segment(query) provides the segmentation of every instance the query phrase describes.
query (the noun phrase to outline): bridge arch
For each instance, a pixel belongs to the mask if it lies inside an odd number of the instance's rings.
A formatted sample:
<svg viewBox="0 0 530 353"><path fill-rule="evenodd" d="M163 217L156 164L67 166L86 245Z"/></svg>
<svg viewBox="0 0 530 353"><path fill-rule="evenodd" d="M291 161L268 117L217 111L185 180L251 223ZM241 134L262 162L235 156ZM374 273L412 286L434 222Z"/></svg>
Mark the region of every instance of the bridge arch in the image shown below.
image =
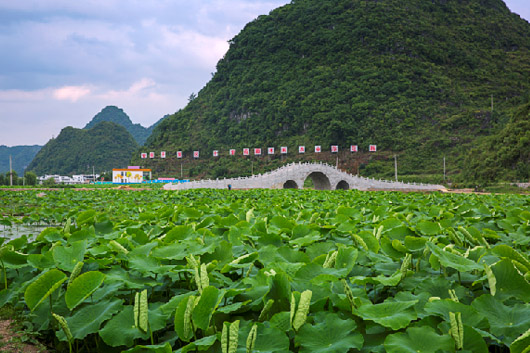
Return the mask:
<svg viewBox="0 0 530 353"><path fill-rule="evenodd" d="M322 172L318 171L314 171L309 174L305 179L304 177L304 182L308 177L309 179L310 177L313 182L314 188L316 190L331 190L331 185L330 180L327 175Z"/></svg>
<svg viewBox="0 0 530 353"><path fill-rule="evenodd" d="M340 180L342 181L339 181L335 188L337 190L348 190L350 189L350 185L344 180Z"/></svg>
<svg viewBox="0 0 530 353"><path fill-rule="evenodd" d="M283 189L298 189L298 184L293 180L287 180L283 185Z"/></svg>

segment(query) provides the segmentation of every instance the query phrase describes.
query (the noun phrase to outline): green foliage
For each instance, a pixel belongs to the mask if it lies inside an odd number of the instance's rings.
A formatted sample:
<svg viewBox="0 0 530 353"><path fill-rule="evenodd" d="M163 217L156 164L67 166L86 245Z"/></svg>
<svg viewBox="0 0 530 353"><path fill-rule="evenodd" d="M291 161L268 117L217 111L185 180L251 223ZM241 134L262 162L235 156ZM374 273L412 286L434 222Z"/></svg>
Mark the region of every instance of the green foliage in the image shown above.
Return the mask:
<svg viewBox="0 0 530 353"><path fill-rule="evenodd" d="M530 103L526 103L518 108L512 118L500 132L496 134L483 139L480 145L476 148L470 151L466 159L465 177L469 179L476 180L486 183L497 180L508 181L516 181L514 180L526 181L530 180Z"/></svg>
<svg viewBox="0 0 530 353"><path fill-rule="evenodd" d="M107 106L100 111L83 129L90 129L94 127L99 123L104 121L108 122L112 122L122 126L133 136L138 145L143 145L155 127L159 124L162 119L148 128L146 128L139 124L133 124L129 117L122 109L115 106Z"/></svg>
<svg viewBox="0 0 530 353"><path fill-rule="evenodd" d="M321 145L325 151L332 144L339 144L342 150L351 144L358 144L364 151L369 143L377 143L379 151L399 152L401 174L441 174L443 155L448 157L451 174L457 174L464 168L465 149L477 146L477 137L495 135L506 127L513 108L524 102L530 87L530 49L529 24L508 9L501 0L463 1L384 0L380 1L348 0L299 0L290 3L254 20L230 41L230 49L217 65L217 71L211 80L185 108L161 122L146 143L147 148L171 152L201 149L201 159L188 175L226 176L224 168L240 173L250 170L249 161L232 161L237 167L227 168L226 164L214 166L202 156L214 149L225 151L229 148L280 146ZM370 168L363 175L393 176L393 160L389 158L378 165L369 163ZM515 167L524 176L528 164L511 153L500 167L500 172ZM517 134L509 127L508 136L515 141Z"/></svg>
<svg viewBox="0 0 530 353"><path fill-rule="evenodd" d="M0 144L0 173L4 173L9 172L9 156L11 156L12 162L12 169L20 175L24 174L25 167L28 166L42 146L35 145L31 146L18 146L8 147Z"/></svg>
<svg viewBox="0 0 530 353"><path fill-rule="evenodd" d="M30 227L35 222L58 225L17 238L4 240L0 248L3 289L0 293L0 306L13 306L56 352L65 352L70 345L81 351L168 352L346 352L353 350L364 352L449 352L526 351L530 326L530 243L528 237L530 199L524 195L427 194L384 192L289 190L195 190L176 192L154 190L125 193L121 190L50 191L46 197L38 197L39 191L31 189L23 192L7 191L0 201L1 224L8 228Z"/></svg>
<svg viewBox="0 0 530 353"><path fill-rule="evenodd" d="M131 154L139 147L131 135L122 127L114 123L103 121L89 130L77 129L70 127L64 128L56 138L49 141L37 154L27 169L39 174L54 174L71 175L71 174L92 172L92 165L98 171L105 170L128 165Z"/></svg>

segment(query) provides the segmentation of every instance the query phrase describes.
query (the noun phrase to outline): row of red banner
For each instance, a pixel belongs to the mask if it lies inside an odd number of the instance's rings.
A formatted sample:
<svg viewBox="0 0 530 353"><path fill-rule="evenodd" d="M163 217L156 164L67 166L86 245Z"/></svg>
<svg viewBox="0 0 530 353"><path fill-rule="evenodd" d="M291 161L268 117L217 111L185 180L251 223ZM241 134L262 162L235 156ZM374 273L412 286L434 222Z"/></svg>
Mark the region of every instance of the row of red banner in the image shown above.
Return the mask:
<svg viewBox="0 0 530 353"><path fill-rule="evenodd" d="M141 159L151 158L155 158L155 152L150 152L148 153L141 153ZM267 147L267 155L275 155L275 147ZM339 145L331 145L331 153L338 153L339 149ZM243 156L250 156L251 148L243 148ZM262 155L262 148L254 148L254 155L258 156ZM358 152L358 145L350 145L350 152ZM369 145L369 152L377 152L377 145ZM280 147L280 154L288 154L288 147ZM319 145L314 147L314 153L321 153L323 149ZM298 146L298 153L302 154L306 152L305 146ZM183 158L184 154L183 151L176 151L176 158ZM236 149L229 149L229 156L236 156ZM212 155L214 157L219 157L219 150L213 150ZM193 152L193 158L199 158L199 150ZM161 150L160 158L166 158L166 152Z"/></svg>

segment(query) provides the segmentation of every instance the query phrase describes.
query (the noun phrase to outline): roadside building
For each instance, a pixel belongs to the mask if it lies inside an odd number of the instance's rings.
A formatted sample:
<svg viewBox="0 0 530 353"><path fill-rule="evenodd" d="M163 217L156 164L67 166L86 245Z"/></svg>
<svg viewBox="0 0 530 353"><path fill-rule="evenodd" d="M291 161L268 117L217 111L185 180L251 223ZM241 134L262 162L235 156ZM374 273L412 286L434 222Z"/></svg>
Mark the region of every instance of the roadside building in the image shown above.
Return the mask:
<svg viewBox="0 0 530 353"><path fill-rule="evenodd" d="M112 184L124 184L141 183L147 179L151 180L151 169L145 169L135 166L130 166L127 168L119 169L113 169L112 174Z"/></svg>

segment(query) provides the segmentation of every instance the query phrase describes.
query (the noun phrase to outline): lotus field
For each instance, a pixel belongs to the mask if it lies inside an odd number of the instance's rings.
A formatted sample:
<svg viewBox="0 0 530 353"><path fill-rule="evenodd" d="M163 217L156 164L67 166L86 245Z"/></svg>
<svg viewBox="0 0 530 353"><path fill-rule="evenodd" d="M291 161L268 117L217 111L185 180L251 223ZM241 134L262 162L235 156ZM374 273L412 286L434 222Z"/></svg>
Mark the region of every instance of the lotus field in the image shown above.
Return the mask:
<svg viewBox="0 0 530 353"><path fill-rule="evenodd" d="M66 190L37 195L38 191L2 191L0 195L0 221L4 231L45 224L50 227L12 239L2 238L1 255L0 306L10 306L23 315L27 331L37 332L44 343L56 352L313 352L509 352L530 352L530 196L519 195L429 194L382 192L291 190L195 190L184 192L108 190Z"/></svg>

